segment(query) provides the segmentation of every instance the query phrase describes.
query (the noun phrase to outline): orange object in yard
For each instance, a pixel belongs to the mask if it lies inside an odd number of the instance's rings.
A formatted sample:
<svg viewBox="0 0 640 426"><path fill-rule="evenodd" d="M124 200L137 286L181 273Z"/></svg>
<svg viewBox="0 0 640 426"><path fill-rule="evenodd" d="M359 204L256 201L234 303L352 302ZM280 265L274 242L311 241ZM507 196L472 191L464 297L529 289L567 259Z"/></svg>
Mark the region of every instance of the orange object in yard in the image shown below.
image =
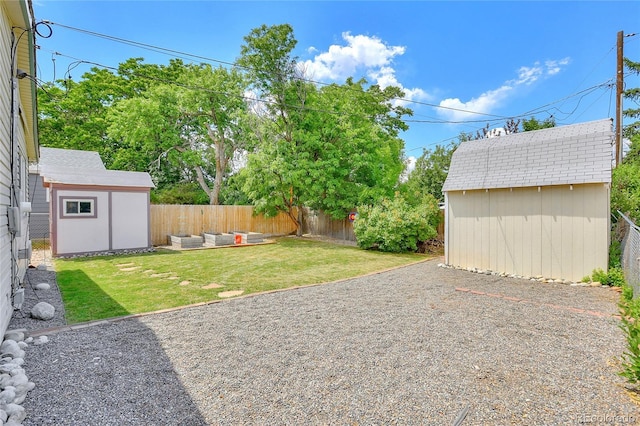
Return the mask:
<svg viewBox="0 0 640 426"><path fill-rule="evenodd" d="M240 234L235 234L235 244L242 244L242 235Z"/></svg>

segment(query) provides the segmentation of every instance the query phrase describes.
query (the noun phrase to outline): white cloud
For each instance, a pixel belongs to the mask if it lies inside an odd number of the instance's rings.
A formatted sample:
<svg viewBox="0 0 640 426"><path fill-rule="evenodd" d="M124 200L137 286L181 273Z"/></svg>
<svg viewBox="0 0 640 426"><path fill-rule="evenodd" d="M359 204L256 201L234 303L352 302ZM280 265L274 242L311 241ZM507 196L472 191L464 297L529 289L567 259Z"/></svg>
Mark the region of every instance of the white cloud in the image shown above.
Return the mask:
<svg viewBox="0 0 640 426"><path fill-rule="evenodd" d="M304 61L301 65L308 77L317 80L327 80L342 81L350 77L356 77L358 72L367 75L371 83L378 84L382 88L393 86L401 88L405 93L405 99L422 100L429 99L429 95L423 90L419 88L407 89L397 79L393 63L394 58L403 55L407 49L403 46L390 46L378 37L362 35L353 35L349 32L343 32L342 37L347 45L331 45L327 51L318 54L311 60ZM308 52L313 53L310 48Z"/></svg>
<svg viewBox="0 0 640 426"><path fill-rule="evenodd" d="M462 101L458 98L450 98L442 100L439 105L445 108L439 108L438 113L450 121L458 121L475 118L476 119L482 118L482 114L473 114L478 113L490 114L506 100L521 86L527 86L532 84L544 77L554 75L561 71L563 67L569 64L570 58L569 57L559 60L547 60L542 66L539 62L535 62L532 66L521 66L517 72L517 78L507 81L499 88L487 91L476 97L468 101Z"/></svg>
<svg viewBox="0 0 640 426"><path fill-rule="evenodd" d="M549 75L554 75L561 71L563 66L567 66L570 62L570 58L566 56L566 58L559 60L549 60L545 61L546 70L546 74Z"/></svg>
<svg viewBox="0 0 640 426"><path fill-rule="evenodd" d="M459 98L449 98L441 101L439 105L445 108L440 108L438 111L440 115L445 116L448 120L457 121L473 118L482 118L482 115L474 114L473 112L479 112L488 113L508 97L509 93L513 90L513 86L509 85L505 85L497 89L486 92L477 97L463 103ZM471 113L466 111L474 111Z"/></svg>
<svg viewBox="0 0 640 426"><path fill-rule="evenodd" d="M523 66L518 70L518 77L515 81L516 84L524 84L529 85L533 83L538 80L543 73L543 69L538 65L540 64L536 62L533 67L529 67Z"/></svg>

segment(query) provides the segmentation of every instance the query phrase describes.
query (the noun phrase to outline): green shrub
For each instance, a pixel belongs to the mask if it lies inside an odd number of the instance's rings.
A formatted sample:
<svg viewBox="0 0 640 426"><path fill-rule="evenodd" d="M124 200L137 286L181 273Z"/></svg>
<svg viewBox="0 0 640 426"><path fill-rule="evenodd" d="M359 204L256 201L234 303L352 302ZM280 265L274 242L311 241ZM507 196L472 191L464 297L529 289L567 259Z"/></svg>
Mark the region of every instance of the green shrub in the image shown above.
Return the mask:
<svg viewBox="0 0 640 426"><path fill-rule="evenodd" d="M625 279L623 270L619 267L610 268L607 277L607 284L611 286L617 287L621 287L625 286Z"/></svg>
<svg viewBox="0 0 640 426"><path fill-rule="evenodd" d="M593 271L591 278L593 282L599 282L604 285L607 285L617 287L623 287L625 284L624 271L619 267L613 267L609 269L608 273L603 271L602 269L597 269Z"/></svg>
<svg viewBox="0 0 640 426"><path fill-rule="evenodd" d="M611 211L614 212L620 211L637 223L640 222L640 162L636 163L625 161L614 169L612 173L611 202Z"/></svg>
<svg viewBox="0 0 640 426"><path fill-rule="evenodd" d="M376 206L358 206L358 215L354 223L354 231L359 247L366 249L377 249L381 251L390 252L416 251L419 243L435 238L437 234L437 227L439 219L439 211L437 202L433 196L426 194L421 202L411 205L402 197L398 195L392 199L384 199Z"/></svg>
<svg viewBox="0 0 640 426"><path fill-rule="evenodd" d="M621 358L622 371L617 374L627 379L632 384L640 383L640 298L627 300L623 289L623 300L620 304L621 321L620 326L626 339L627 347Z"/></svg>
<svg viewBox="0 0 640 426"><path fill-rule="evenodd" d="M621 248L621 242L614 239L611 243L609 251L609 268L620 268L621 266L622 253Z"/></svg>
<svg viewBox="0 0 640 426"><path fill-rule="evenodd" d="M606 272L601 269L596 269L592 272L592 276L591 278L593 282L599 282L602 284L606 285L608 279L607 274Z"/></svg>

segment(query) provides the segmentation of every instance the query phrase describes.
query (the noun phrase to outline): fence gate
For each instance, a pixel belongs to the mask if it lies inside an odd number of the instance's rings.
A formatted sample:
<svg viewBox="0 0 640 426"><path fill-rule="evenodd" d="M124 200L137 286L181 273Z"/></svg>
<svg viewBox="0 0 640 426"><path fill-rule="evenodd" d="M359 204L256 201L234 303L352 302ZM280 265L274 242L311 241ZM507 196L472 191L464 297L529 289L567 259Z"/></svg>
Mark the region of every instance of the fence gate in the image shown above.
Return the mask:
<svg viewBox="0 0 640 426"><path fill-rule="evenodd" d="M622 241L621 247L622 251L622 266L627 284L633 288L633 293L634 297L638 297L640 294L640 228L627 217L621 213L618 212L625 221L626 225L625 235Z"/></svg>

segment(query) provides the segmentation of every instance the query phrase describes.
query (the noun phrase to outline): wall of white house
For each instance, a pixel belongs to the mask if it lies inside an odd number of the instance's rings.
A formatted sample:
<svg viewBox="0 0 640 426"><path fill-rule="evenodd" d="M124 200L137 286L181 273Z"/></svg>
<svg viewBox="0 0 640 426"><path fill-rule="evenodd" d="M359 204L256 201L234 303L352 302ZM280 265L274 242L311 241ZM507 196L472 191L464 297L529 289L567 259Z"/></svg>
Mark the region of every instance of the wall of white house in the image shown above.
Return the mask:
<svg viewBox="0 0 640 426"><path fill-rule="evenodd" d="M445 257L447 264L466 268L470 267L525 276L537 276L578 281L598 268L607 269L609 240L609 188L607 184L587 184L505 189L462 191L451 191L447 192Z"/></svg>
<svg viewBox="0 0 640 426"><path fill-rule="evenodd" d="M20 113L20 95L17 82L13 77L11 43L12 28L14 24L10 20L6 2L0 2L0 77L0 139L0 336L6 330L14 309L13 297L15 292L22 284L28 267L30 243L28 225L28 159L24 132L25 118ZM9 227L9 214L16 219L16 224L11 231ZM19 208L15 216L11 208ZM12 109L12 97L14 102Z"/></svg>
<svg viewBox="0 0 640 426"><path fill-rule="evenodd" d="M149 220L150 212L148 192L113 192L111 201L112 215L112 248L116 250L122 249L145 248L150 246L150 235Z"/></svg>
<svg viewBox="0 0 640 426"><path fill-rule="evenodd" d="M10 143L11 87L9 83L11 74L10 63L10 43L11 25L8 21L4 5L0 5L0 76L2 76L0 87L0 331L4 332L10 319L12 311L11 300L12 278L12 241L8 226L8 209L11 204L10 192L11 176L11 162L10 157L11 147Z"/></svg>

